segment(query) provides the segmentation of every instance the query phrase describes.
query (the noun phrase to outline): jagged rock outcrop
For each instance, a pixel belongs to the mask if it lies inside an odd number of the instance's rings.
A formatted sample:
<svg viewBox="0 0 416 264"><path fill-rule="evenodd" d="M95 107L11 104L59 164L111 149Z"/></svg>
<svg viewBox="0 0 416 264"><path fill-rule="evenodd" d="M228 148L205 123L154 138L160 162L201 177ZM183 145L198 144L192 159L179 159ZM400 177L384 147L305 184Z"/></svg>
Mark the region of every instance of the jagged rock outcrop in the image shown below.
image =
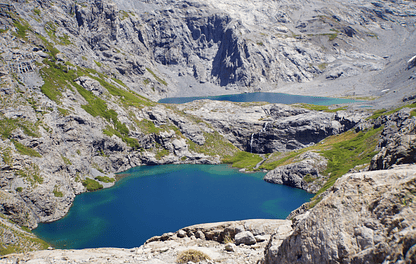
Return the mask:
<svg viewBox="0 0 416 264"><path fill-rule="evenodd" d="M388 169L395 164L411 164L416 162L416 134L415 136L416 128L416 119L409 114L413 111L409 108L404 108L398 112L389 116L381 116L376 122L380 123L379 125L383 124L385 127L382 133L382 138L379 143L380 152L376 155L373 158L370 165L370 170Z"/></svg>
<svg viewBox="0 0 416 264"><path fill-rule="evenodd" d="M340 178L316 206L305 213L294 218L293 227L293 232L281 242L273 237L265 251L265 264L274 263L396 263L400 261L407 263L413 263L416 258L415 250L416 204L414 203L416 187L416 165L401 165L388 170L373 171L347 174ZM281 243L280 247L276 247Z"/></svg>
<svg viewBox="0 0 416 264"><path fill-rule="evenodd" d="M305 190L312 193L316 193L323 185L327 178L319 173L326 169L327 165L327 160L323 157L317 153L311 151L307 151L299 157L300 161L296 160L291 164L277 167L277 168L269 172L264 176L264 180L271 183L287 185L293 187Z"/></svg>
<svg viewBox="0 0 416 264"><path fill-rule="evenodd" d="M307 146L312 145L329 136L341 133L352 128L368 116L368 112L360 111L340 111L333 113L315 111L278 104L252 105L248 107L243 104L239 104L215 101L204 101L204 100L177 106L186 113L197 116L201 118L211 125L233 144L248 152L257 153L270 153L278 151L284 152L290 150L303 148Z"/></svg>

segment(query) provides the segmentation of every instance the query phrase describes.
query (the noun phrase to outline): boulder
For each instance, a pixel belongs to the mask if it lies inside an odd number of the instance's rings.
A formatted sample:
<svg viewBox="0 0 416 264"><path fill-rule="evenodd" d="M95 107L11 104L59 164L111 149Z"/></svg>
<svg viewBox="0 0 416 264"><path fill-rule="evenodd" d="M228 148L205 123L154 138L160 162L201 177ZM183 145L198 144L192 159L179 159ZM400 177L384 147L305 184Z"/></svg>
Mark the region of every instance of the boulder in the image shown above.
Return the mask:
<svg viewBox="0 0 416 264"><path fill-rule="evenodd" d="M235 240L235 244L237 245L241 244L250 245L256 244L256 240L253 234L249 231L244 231L237 234L236 233Z"/></svg>

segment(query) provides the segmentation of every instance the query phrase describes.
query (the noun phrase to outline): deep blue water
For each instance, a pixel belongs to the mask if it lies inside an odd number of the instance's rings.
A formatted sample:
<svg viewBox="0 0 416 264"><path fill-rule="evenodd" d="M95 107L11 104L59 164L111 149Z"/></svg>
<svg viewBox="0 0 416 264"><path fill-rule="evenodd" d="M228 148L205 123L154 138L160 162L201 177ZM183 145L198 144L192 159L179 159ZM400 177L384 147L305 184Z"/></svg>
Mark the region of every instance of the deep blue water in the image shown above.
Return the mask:
<svg viewBox="0 0 416 264"><path fill-rule="evenodd" d="M160 103L180 104L190 102L196 100L206 99L223 101L242 102L260 102L279 103L286 104L303 103L319 105L329 105L347 103L359 102L359 101L347 99L324 97L304 96L298 95L294 95L279 93L264 93L258 92L256 93L251 93L237 94L216 96L194 97L187 97L165 98L158 101Z"/></svg>
<svg viewBox="0 0 416 264"><path fill-rule="evenodd" d="M152 236L159 235L168 232L174 232L186 226L202 223L260 218L285 218L292 211L313 196L301 190L279 185L268 183L262 180L265 173L244 174L226 165L164 165L160 166L145 166L134 168L124 173L127 177L117 182L114 187L96 192L82 194L76 197L73 206L66 217L56 222L41 225L33 232L57 248L125 247L129 248L139 246Z"/></svg>

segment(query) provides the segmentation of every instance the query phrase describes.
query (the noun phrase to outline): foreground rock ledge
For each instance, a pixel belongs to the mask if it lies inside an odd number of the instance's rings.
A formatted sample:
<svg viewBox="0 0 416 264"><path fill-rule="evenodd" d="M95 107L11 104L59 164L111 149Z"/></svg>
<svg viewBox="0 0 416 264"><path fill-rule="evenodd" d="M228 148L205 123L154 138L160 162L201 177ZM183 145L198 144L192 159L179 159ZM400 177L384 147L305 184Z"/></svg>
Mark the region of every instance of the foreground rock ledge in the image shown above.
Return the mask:
<svg viewBox="0 0 416 264"><path fill-rule="evenodd" d="M293 230L290 236L283 238L277 234L273 236L265 252L265 263L358 263L416 263L416 165L401 165L389 170L371 171L347 174L340 178L321 201L312 209L301 215L293 217Z"/></svg>
<svg viewBox="0 0 416 264"><path fill-rule="evenodd" d="M287 220L275 220L258 219L252 220L212 223L196 225L184 228L174 233L168 233L151 238L143 245L137 248L128 249L114 248L106 248L75 250L48 250L25 253L26 254L11 254L3 257L0 261L1 264L5 263L9 264L14 263L52 263L56 264L63 263L131 263L164 264L176 263L177 255L181 252L188 249L196 249L208 255L212 259L204 263L256 263L263 258L264 250L271 235L277 233L284 237L290 234L292 230L291 226L292 222ZM255 241L248 239L254 237ZM234 244L238 242L239 245Z"/></svg>

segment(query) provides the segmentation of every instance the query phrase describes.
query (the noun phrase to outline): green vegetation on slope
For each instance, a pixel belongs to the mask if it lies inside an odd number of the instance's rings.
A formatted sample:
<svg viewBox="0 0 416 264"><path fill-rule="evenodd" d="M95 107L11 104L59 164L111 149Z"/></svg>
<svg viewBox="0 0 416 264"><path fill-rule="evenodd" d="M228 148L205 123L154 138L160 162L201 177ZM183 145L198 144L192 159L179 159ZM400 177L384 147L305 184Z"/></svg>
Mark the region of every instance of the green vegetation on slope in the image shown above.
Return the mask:
<svg viewBox="0 0 416 264"><path fill-rule="evenodd" d="M318 152L328 160L327 169L321 173L330 177L322 188L316 193L319 195L333 185L337 179L346 173L351 169L357 166L367 164L370 162L372 157L376 154L375 149L377 145L379 137L383 128L381 127L377 129L371 129L364 131L356 132L352 130L346 132L339 135L330 136L314 146L294 151L283 153L273 153L258 169L264 169L271 170L277 167L293 163L303 153L309 150L312 150ZM307 178L308 181L312 181L315 179Z"/></svg>
<svg viewBox="0 0 416 264"><path fill-rule="evenodd" d="M336 112L341 110L345 110L346 108L347 107L342 107L334 109L330 109L329 106L321 105L317 105L302 103L299 103L291 105L295 107L300 107L306 109L318 111L329 112Z"/></svg>
<svg viewBox="0 0 416 264"><path fill-rule="evenodd" d="M38 250L43 250L47 249L50 245L44 241L38 238L34 235L31 232L27 227L19 227L13 224L14 228L9 225L14 223L5 216L0 213L0 237L4 238L12 236L16 243L9 244L4 242L4 240L0 239L0 256L9 254L14 253L24 253L29 251Z"/></svg>
<svg viewBox="0 0 416 264"><path fill-rule="evenodd" d="M394 113L399 111L400 110L404 108L416 108L416 102L413 102L415 103L404 105L402 106L388 111L387 109L381 109L374 112L372 113L374 114L367 119L376 119L381 116L384 115L386 116ZM411 113L412 116L412 113L414 110Z"/></svg>
<svg viewBox="0 0 416 264"><path fill-rule="evenodd" d="M39 137L37 130L37 127L29 122L19 118L20 119L11 119L4 117L0 121L0 136L4 139L10 138L11 134L15 129L19 128L28 136L35 137Z"/></svg>
<svg viewBox="0 0 416 264"><path fill-rule="evenodd" d="M167 82L156 75L151 69L147 68L146 69L147 71L152 74L155 79L160 83L166 86L167 86Z"/></svg>
<svg viewBox="0 0 416 264"><path fill-rule="evenodd" d="M281 166L289 164L293 161L295 157L299 156L300 154L304 152L304 149L300 150L282 153L276 152L270 155L269 158L258 168L261 169L272 170L279 166Z"/></svg>
<svg viewBox="0 0 416 264"><path fill-rule="evenodd" d="M370 162L372 157L376 154L375 149L377 145L379 137L383 128L382 126L376 129L371 129L364 132L362 130L358 133L351 131L346 132L346 134L353 134L353 138L332 144L332 148L320 151L323 156L328 159L327 169L323 173L331 176L322 188L318 191L316 195L321 194L335 183L336 179L347 173L350 169L360 165L366 164Z"/></svg>
<svg viewBox="0 0 416 264"><path fill-rule="evenodd" d="M113 178L111 178L107 176L99 176L95 177L95 179L105 183L110 183L115 181L115 179Z"/></svg>
<svg viewBox="0 0 416 264"><path fill-rule="evenodd" d="M54 196L57 197L63 197L63 193L60 191L59 190L59 186L55 185L53 192Z"/></svg>
<svg viewBox="0 0 416 264"><path fill-rule="evenodd" d="M214 156L218 155L223 158L224 157L234 155L234 153L238 152L238 149L222 136L216 131L210 133L204 132L205 142L202 146L188 139L187 142L189 145L189 149L195 152L202 153L210 156Z"/></svg>
<svg viewBox="0 0 416 264"><path fill-rule="evenodd" d="M95 191L103 188L103 186L98 182L92 179L88 178L86 178L82 183L84 187L86 187L88 191Z"/></svg>
<svg viewBox="0 0 416 264"><path fill-rule="evenodd" d="M20 143L14 140L12 140L13 144L14 144L16 149L20 154L35 157L42 157L37 151L31 148L27 147Z"/></svg>
<svg viewBox="0 0 416 264"><path fill-rule="evenodd" d="M251 153L247 152L241 151L236 153L232 156L228 156L224 157L222 161L223 163L232 164L233 167L240 168L246 168L246 170L251 171L252 171L255 166L260 162L263 160L258 154L256 154Z"/></svg>
<svg viewBox="0 0 416 264"><path fill-rule="evenodd" d="M110 136L115 135L119 137L131 147L135 149L139 148L139 144L137 140L128 136L129 130L126 125L118 120L118 114L113 110L108 108L106 101L95 95L78 84L74 80L80 76L87 76L98 81L110 94L120 99L119 102L127 108L131 106L138 108L155 104L147 99L138 95L133 92L121 89L110 83L105 80L105 76L91 69L83 69L79 67L77 71L68 69L66 65L56 63L52 61L45 60L44 63L50 67L43 67L40 72L45 82L41 90L47 97L59 104L62 93L65 89L73 89L74 86L78 92L89 104L80 106L88 113L95 117L100 116L109 122L113 126L108 126L103 132ZM58 109L62 115L68 114L68 110Z"/></svg>
<svg viewBox="0 0 416 264"><path fill-rule="evenodd" d="M69 36L65 34L64 36L56 36L57 29L58 25L56 23L52 22L47 22L44 28L51 40L52 40L56 43L62 45L69 45L73 43L69 40Z"/></svg>
<svg viewBox="0 0 416 264"><path fill-rule="evenodd" d="M13 17L13 24L16 28L16 33L13 33L14 36L27 40L27 36L26 38L27 32L32 30L28 22L23 19L15 17Z"/></svg>

